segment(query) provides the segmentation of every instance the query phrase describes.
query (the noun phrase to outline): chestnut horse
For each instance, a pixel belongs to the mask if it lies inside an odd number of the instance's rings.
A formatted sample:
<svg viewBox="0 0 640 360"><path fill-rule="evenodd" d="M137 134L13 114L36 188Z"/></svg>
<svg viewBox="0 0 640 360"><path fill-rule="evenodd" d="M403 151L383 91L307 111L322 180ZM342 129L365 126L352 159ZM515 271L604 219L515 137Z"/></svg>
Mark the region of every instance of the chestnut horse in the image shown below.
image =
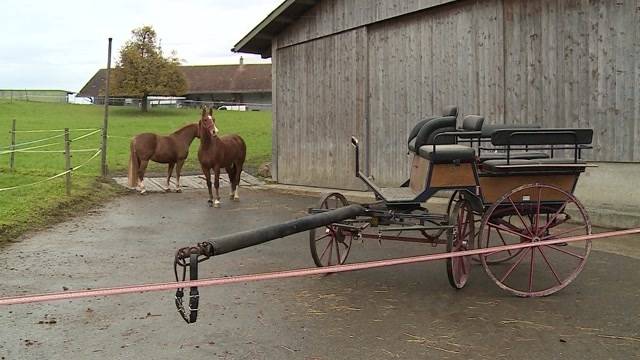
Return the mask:
<svg viewBox="0 0 640 360"><path fill-rule="evenodd" d="M225 168L231 184L230 200L239 200L239 186L241 174L246 155L246 145L243 139L238 135L232 134L219 137L212 109L207 113L206 105L202 110L201 120L199 121L200 145L198 152L198 158L202 168L206 181L209 193L209 206L220 207L219 184L220 169ZM216 196L214 203L212 194L211 181L211 168L215 174L214 183Z"/></svg>
<svg viewBox="0 0 640 360"><path fill-rule="evenodd" d="M180 175L181 169L188 155L189 148L194 138L199 136L197 123L193 123L184 126L168 136L157 135L153 133L145 133L137 135L133 138L130 144L130 155L128 177L128 185L137 189L139 187L141 195L146 192L144 185L144 174L149 161L150 160L160 163L168 164L168 173L165 191L170 191L170 180L174 166L176 167L176 176L177 182L176 191L181 193L180 180Z"/></svg>

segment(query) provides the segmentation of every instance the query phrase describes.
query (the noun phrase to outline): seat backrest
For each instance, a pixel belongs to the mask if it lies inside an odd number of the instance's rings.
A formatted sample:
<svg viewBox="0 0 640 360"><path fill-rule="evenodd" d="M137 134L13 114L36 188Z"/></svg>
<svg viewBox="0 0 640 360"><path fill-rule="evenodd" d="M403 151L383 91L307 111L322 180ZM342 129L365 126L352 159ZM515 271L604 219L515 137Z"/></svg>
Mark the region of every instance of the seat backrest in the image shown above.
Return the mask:
<svg viewBox="0 0 640 360"><path fill-rule="evenodd" d="M448 105L448 106L443 107L442 114L443 117L452 116L457 118L458 114L458 110L457 106L452 105Z"/></svg>
<svg viewBox="0 0 640 360"><path fill-rule="evenodd" d="M587 145L592 143L593 135L593 129L565 128L557 128L551 129L547 128L535 129L510 129L496 130L491 136L491 140L492 144L497 146L518 145Z"/></svg>
<svg viewBox="0 0 640 360"><path fill-rule="evenodd" d="M477 115L468 115L464 117L462 125L462 129L465 131L481 131L484 123L484 117Z"/></svg>
<svg viewBox="0 0 640 360"><path fill-rule="evenodd" d="M415 139L418 133L423 126L428 122L434 119L439 118L438 116L431 116L419 121L413 128L410 132L406 143L411 143L411 141ZM442 113L442 117L452 116L457 118L458 112L458 108L455 106L444 106Z"/></svg>
<svg viewBox="0 0 640 360"><path fill-rule="evenodd" d="M434 118L424 124L416 136L415 145L416 152L422 145L441 144L455 144L455 136L441 136L436 139L436 135L443 132L451 132L456 131L456 117L452 116L446 116L444 117Z"/></svg>

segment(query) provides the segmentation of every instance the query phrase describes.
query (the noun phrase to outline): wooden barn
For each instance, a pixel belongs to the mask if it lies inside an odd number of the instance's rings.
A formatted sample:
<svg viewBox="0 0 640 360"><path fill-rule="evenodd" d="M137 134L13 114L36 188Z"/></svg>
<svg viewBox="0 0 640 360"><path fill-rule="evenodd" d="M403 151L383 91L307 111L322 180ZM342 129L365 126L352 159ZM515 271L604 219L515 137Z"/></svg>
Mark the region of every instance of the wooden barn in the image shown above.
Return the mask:
<svg viewBox="0 0 640 360"><path fill-rule="evenodd" d="M267 109L271 106L271 64L246 64L213 65L178 66L184 76L187 83L187 91L182 96L188 100L199 101L208 101L250 104L250 108ZM99 102L104 95L104 89L106 73L106 69L100 69L94 75L77 94L78 97L90 97Z"/></svg>
<svg viewBox="0 0 640 360"><path fill-rule="evenodd" d="M409 160L406 154L406 135L415 123L426 116L439 113L444 105L457 104L462 114L484 115L487 123L535 123L547 127L594 127L594 149L585 156L600 163L600 167L589 172L579 192L591 185L594 194L603 190L631 205L640 203L640 196L629 183L615 186L617 177L640 176L640 144L640 1L633 0L286 0L234 46L234 51L259 54L272 59L273 111L273 170L275 179L280 183L343 188L362 188L359 180L354 177L354 160L348 137L355 135L361 139L365 169L380 185L397 186L407 178Z"/></svg>

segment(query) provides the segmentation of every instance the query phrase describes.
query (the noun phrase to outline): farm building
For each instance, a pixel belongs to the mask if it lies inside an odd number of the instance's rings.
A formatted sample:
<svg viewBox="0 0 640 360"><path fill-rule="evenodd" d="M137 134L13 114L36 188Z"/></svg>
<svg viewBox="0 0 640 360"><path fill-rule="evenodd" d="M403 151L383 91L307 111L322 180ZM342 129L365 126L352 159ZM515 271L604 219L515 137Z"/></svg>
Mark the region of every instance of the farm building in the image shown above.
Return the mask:
<svg viewBox="0 0 640 360"><path fill-rule="evenodd" d="M12 101L31 101L42 102L65 103L69 103L69 95L73 94L73 92L62 90L43 90L29 89L0 89L0 99Z"/></svg>
<svg viewBox="0 0 640 360"><path fill-rule="evenodd" d="M269 107L271 103L271 64L235 64L228 65L179 66L187 82L187 92L183 95L187 100L200 101L208 101L252 104L256 107ZM85 97L98 98L103 96L103 90L105 81L106 69L100 69L78 93L77 97Z"/></svg>
<svg viewBox="0 0 640 360"><path fill-rule="evenodd" d="M429 115L438 114L445 105L457 105L463 115L482 114L488 123L539 124L545 127L593 127L595 148L585 154L586 159L598 162L598 168L590 169L579 185L578 193L590 207L610 207L619 212L635 209L640 202L640 193L630 183L640 175L640 68L640 7L636 0L600 1L572 0L286 0L237 43L232 51L258 54L272 59L273 111L273 176L280 183L354 189L362 186L354 176L354 156L348 139L352 135L359 137L364 151L361 155L364 169L381 186L397 186L408 177L409 163L406 150L406 136L417 121Z"/></svg>

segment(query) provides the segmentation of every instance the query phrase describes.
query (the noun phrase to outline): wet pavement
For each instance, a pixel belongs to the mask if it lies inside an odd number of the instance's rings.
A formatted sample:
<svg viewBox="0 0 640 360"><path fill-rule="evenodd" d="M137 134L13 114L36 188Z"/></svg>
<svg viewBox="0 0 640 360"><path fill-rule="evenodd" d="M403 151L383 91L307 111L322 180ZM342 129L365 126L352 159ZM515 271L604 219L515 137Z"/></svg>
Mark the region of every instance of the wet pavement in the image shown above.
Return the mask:
<svg viewBox="0 0 640 360"><path fill-rule="evenodd" d="M254 359L398 359L441 358L446 359L523 358L627 359L640 356L640 263L637 239L611 240L601 246L595 246L584 271L569 287L547 298L519 299L499 289L477 264L467 287L457 292L448 285L444 261L324 276L269 281L200 289L200 312L198 322L187 326L175 311L172 292L163 292L0 307L0 359L61 359L116 358L164 359L189 358ZM127 196L115 200L102 208L39 233L27 236L0 248L0 296L91 288L173 280L172 263L175 249L209 238L301 217L317 199L242 188L239 204L225 200L221 209L207 208L205 191ZM312 267L307 232L208 260L199 267L202 278ZM443 251L428 245L386 242L379 246L376 241L354 245L349 262Z"/></svg>

